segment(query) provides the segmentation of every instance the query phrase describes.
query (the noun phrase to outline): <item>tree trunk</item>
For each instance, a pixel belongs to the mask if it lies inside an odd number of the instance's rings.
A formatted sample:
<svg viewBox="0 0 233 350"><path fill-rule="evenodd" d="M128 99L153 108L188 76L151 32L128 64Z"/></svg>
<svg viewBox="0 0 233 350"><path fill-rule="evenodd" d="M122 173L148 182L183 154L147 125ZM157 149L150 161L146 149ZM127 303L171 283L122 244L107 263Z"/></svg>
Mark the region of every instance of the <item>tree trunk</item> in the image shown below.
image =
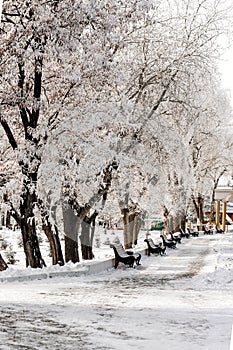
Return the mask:
<svg viewBox="0 0 233 350"><path fill-rule="evenodd" d="M215 191L218 185L219 181L221 177L225 172L226 170L224 169L219 175L215 181L214 182L214 186L212 191L211 202L211 207L210 218L211 222L214 222L215 220Z"/></svg>
<svg viewBox="0 0 233 350"><path fill-rule="evenodd" d="M92 222L91 227L91 247L93 247L93 243L95 231L95 224L96 218L98 214L96 211L92 216L91 218ZM94 258L94 255L93 256Z"/></svg>
<svg viewBox="0 0 233 350"><path fill-rule="evenodd" d="M170 233L168 232L173 232L174 226L174 219L173 215L170 214L168 220L168 231L166 232Z"/></svg>
<svg viewBox="0 0 233 350"><path fill-rule="evenodd" d="M130 240L130 232L129 227L130 229L129 222L129 209L127 208L125 208L121 210L121 213L123 217L123 228L124 244L124 248L127 249L131 248L132 246L132 240Z"/></svg>
<svg viewBox="0 0 233 350"><path fill-rule="evenodd" d="M171 231L174 232L175 232L179 231L180 225L180 216L178 215L174 216L173 217L173 223Z"/></svg>
<svg viewBox="0 0 233 350"><path fill-rule="evenodd" d="M165 232L168 233L169 233L170 229L170 211L168 211L168 210L165 206L164 208L164 212L163 216L164 214L164 218Z"/></svg>
<svg viewBox="0 0 233 350"><path fill-rule="evenodd" d="M81 244L82 258L85 260L92 260L94 256L92 249L91 239L90 235L91 227L90 223L87 221L86 220L87 217L85 217L81 224L81 233L80 238Z"/></svg>
<svg viewBox="0 0 233 350"><path fill-rule="evenodd" d="M186 231L186 216L185 212L182 216L181 214L180 223L180 227L185 233Z"/></svg>
<svg viewBox="0 0 233 350"><path fill-rule="evenodd" d="M64 264L64 260L60 242L59 233L56 224L52 226L48 212L47 206L45 206L42 200L38 199L38 205L41 213L42 223L42 228L48 240L50 245L50 249L52 257L52 264L55 265L59 264L57 265L63 266ZM57 219L56 216L56 206L51 206L51 202L47 201L47 205L49 206L49 210L51 214L53 220L55 223ZM49 195L47 199L48 200L49 200ZM54 226L54 231L53 229Z"/></svg>
<svg viewBox="0 0 233 350"><path fill-rule="evenodd" d="M71 261L71 262L75 263L79 262L78 243L78 242L65 235L65 261L67 262Z"/></svg>
<svg viewBox="0 0 233 350"><path fill-rule="evenodd" d="M141 219L139 215L137 214L136 214L134 219L133 234L133 244L136 245L137 245L138 235L140 231L141 225Z"/></svg>
<svg viewBox="0 0 233 350"><path fill-rule="evenodd" d="M204 222L204 214L203 212L204 202L203 198L201 194L198 194L197 201L194 196L192 198L194 206L196 213L196 215L200 222L200 227ZM199 228L201 229L201 227Z"/></svg>
<svg viewBox="0 0 233 350"><path fill-rule="evenodd" d="M36 195L34 191L31 191L30 185L28 181L25 176L24 185L24 191L21 197L20 210L21 220L20 225L21 223L21 229L23 240L24 249L26 257L26 266L29 266L33 268L41 268L46 265L42 258L39 246L38 238L36 232L35 218L33 210L34 206L37 201Z"/></svg>
<svg viewBox="0 0 233 350"><path fill-rule="evenodd" d="M7 269L8 267L8 266L2 257L1 253L0 255L0 271L3 271Z"/></svg>
<svg viewBox="0 0 233 350"><path fill-rule="evenodd" d="M47 217L46 220L44 217L43 221L42 228L45 233L50 245L50 248L52 256L52 264L55 265L59 264L57 265L63 266L64 264L64 260L60 242L58 231L56 227L54 227L55 231L56 232L53 232L52 227Z"/></svg>
<svg viewBox="0 0 233 350"><path fill-rule="evenodd" d="M81 224L81 233L80 237L82 254L82 258L85 260L91 260L94 258L93 249L93 243L95 228L95 220L98 214L99 213L95 212L90 216L91 217L85 216Z"/></svg>
<svg viewBox="0 0 233 350"><path fill-rule="evenodd" d="M6 226L5 224L6 228L12 229L11 221L11 217L10 212L11 211L7 210L6 215Z"/></svg>
<svg viewBox="0 0 233 350"><path fill-rule="evenodd" d="M133 243L134 227L135 221L134 223L135 217L135 213L130 213L128 216L128 244L126 248L127 249L128 249L132 248Z"/></svg>
<svg viewBox="0 0 233 350"><path fill-rule="evenodd" d="M71 261L71 262L75 263L81 261L79 260L78 243L78 216L75 215L73 210L68 204L64 204L62 209L63 211L64 228L65 236L65 262Z"/></svg>
<svg viewBox="0 0 233 350"><path fill-rule="evenodd" d="M125 208L121 210L121 213L123 217L123 224L124 232L123 230L124 242L124 248L127 249L131 249L133 245L137 244L138 235L140 230L141 224L141 220L138 213L132 212L134 213L129 213L129 208Z"/></svg>
<svg viewBox="0 0 233 350"><path fill-rule="evenodd" d="M5 226L5 221L4 214L2 214L1 219L1 226Z"/></svg>

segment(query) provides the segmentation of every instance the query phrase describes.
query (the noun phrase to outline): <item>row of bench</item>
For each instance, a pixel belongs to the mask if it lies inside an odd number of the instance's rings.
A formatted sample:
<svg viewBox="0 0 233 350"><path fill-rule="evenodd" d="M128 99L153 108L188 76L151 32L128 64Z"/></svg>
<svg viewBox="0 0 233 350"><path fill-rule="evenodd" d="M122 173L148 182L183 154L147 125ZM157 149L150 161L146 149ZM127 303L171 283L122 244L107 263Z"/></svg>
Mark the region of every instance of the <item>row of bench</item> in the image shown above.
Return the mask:
<svg viewBox="0 0 233 350"><path fill-rule="evenodd" d="M179 232L174 233L170 232L170 236L168 239L167 235L161 234L160 236L163 242L155 243L151 238L147 238L144 240L147 244L147 255L153 254L164 255L167 247L172 249L176 248L177 243L181 243L181 239L185 237L186 238L190 238L190 236L197 237L200 233L197 231L193 231L188 228L186 233L181 228ZM110 247L113 248L115 256L115 262L114 267L117 268L120 262L130 267L134 267L140 265L141 255L140 253L135 253L129 250L125 250L120 242L110 245ZM203 234L213 234L213 230L208 230L204 227ZM218 230L217 233L224 233L224 230Z"/></svg>
<svg viewBox="0 0 233 350"><path fill-rule="evenodd" d="M135 253L129 250L125 250L120 242L114 244L110 244L110 247L114 250L115 258L115 262L114 267L117 268L120 262L121 263L122 263L129 266L130 267L134 267L140 265L141 255L140 253ZM168 240L165 236L161 235L161 237L163 241L163 243L157 243L159 244L154 243L152 239L151 238L143 240L146 242L148 247L147 251L147 255L153 254L157 254L164 255L166 250L166 247L175 248L176 244L176 242L172 240Z"/></svg>

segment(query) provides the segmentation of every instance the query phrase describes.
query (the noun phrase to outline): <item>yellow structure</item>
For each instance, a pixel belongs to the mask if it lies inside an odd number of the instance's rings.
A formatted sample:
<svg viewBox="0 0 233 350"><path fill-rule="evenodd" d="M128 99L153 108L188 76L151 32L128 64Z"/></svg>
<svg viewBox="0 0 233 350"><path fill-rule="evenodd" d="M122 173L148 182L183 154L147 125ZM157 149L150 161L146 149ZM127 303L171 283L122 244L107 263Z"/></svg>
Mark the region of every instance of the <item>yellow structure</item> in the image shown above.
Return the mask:
<svg viewBox="0 0 233 350"><path fill-rule="evenodd" d="M225 232L226 226L226 222L227 206L227 202L232 201L233 201L233 187L218 187L215 191L215 198L214 196L216 203L216 208L215 223L217 228L220 228L220 213L221 201L222 203L222 228Z"/></svg>
<svg viewBox="0 0 233 350"><path fill-rule="evenodd" d="M215 223L217 228L219 229L220 227L220 200L217 200L216 203L216 208Z"/></svg>
<svg viewBox="0 0 233 350"><path fill-rule="evenodd" d="M223 231L225 231L226 225L226 206L227 202L225 201L223 202L222 215L222 227Z"/></svg>

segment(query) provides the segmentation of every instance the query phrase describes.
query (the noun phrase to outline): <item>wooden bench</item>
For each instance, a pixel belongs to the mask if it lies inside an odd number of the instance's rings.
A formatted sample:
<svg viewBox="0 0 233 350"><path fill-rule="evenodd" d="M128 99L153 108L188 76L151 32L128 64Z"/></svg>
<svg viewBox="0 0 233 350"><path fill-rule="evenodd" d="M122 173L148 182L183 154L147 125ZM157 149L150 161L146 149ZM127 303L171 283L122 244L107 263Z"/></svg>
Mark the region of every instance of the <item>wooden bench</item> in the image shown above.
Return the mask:
<svg viewBox="0 0 233 350"><path fill-rule="evenodd" d="M161 234L160 236L162 239L164 247L165 246L169 248L175 249L176 247L176 243L178 243L174 241L167 238L166 235Z"/></svg>
<svg viewBox="0 0 233 350"><path fill-rule="evenodd" d="M223 231L220 227L219 229L216 225L216 233L225 233L224 230Z"/></svg>
<svg viewBox="0 0 233 350"><path fill-rule="evenodd" d="M147 251L147 255L150 256L151 252L153 254L157 254L161 255L165 254L166 246L162 246L162 243L156 244L154 242L150 237L149 239L145 239L144 242L146 242L148 247Z"/></svg>
<svg viewBox="0 0 233 350"><path fill-rule="evenodd" d="M180 227L179 231L181 235L181 239L182 238L186 237L184 238L190 238L190 234L187 232L188 233L184 232L185 231L181 228Z"/></svg>
<svg viewBox="0 0 233 350"><path fill-rule="evenodd" d="M179 236L176 232L176 234L174 233L173 235L173 232L170 232L169 234L171 238L171 240L175 241L175 242L180 244L181 242L181 236L179 233Z"/></svg>
<svg viewBox="0 0 233 350"><path fill-rule="evenodd" d="M115 265L114 263L115 270L120 262L130 267L134 267L134 264L139 265L140 265L141 255L140 253L134 253L131 251L125 251L121 243L118 243L114 244L110 244L110 248L113 248L115 256Z"/></svg>
<svg viewBox="0 0 233 350"><path fill-rule="evenodd" d="M189 228L187 228L188 231L190 235L194 237L198 237L199 235L199 231L194 231Z"/></svg>
<svg viewBox="0 0 233 350"><path fill-rule="evenodd" d="M213 235L213 230L211 229L206 229L206 227L207 226L203 225L204 236L205 234L212 235Z"/></svg>

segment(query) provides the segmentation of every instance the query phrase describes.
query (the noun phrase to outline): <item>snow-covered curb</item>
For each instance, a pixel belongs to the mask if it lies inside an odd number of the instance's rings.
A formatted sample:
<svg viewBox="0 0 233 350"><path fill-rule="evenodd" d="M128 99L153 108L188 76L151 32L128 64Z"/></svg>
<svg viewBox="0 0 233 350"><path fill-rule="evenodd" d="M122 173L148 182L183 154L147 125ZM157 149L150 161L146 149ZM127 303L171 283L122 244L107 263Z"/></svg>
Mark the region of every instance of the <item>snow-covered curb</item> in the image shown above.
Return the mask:
<svg viewBox="0 0 233 350"><path fill-rule="evenodd" d="M39 269L35 269L29 268L22 270L15 269L9 268L1 273L0 278L0 283L7 282L13 282L17 281L20 282L36 280L48 279L56 277L78 277L98 273L102 272L114 267L115 258L110 258L105 260L97 260L87 261L80 263L75 264L69 263L62 267L58 266L52 266L47 268ZM143 250L137 251L143 255L147 254L144 248Z"/></svg>

